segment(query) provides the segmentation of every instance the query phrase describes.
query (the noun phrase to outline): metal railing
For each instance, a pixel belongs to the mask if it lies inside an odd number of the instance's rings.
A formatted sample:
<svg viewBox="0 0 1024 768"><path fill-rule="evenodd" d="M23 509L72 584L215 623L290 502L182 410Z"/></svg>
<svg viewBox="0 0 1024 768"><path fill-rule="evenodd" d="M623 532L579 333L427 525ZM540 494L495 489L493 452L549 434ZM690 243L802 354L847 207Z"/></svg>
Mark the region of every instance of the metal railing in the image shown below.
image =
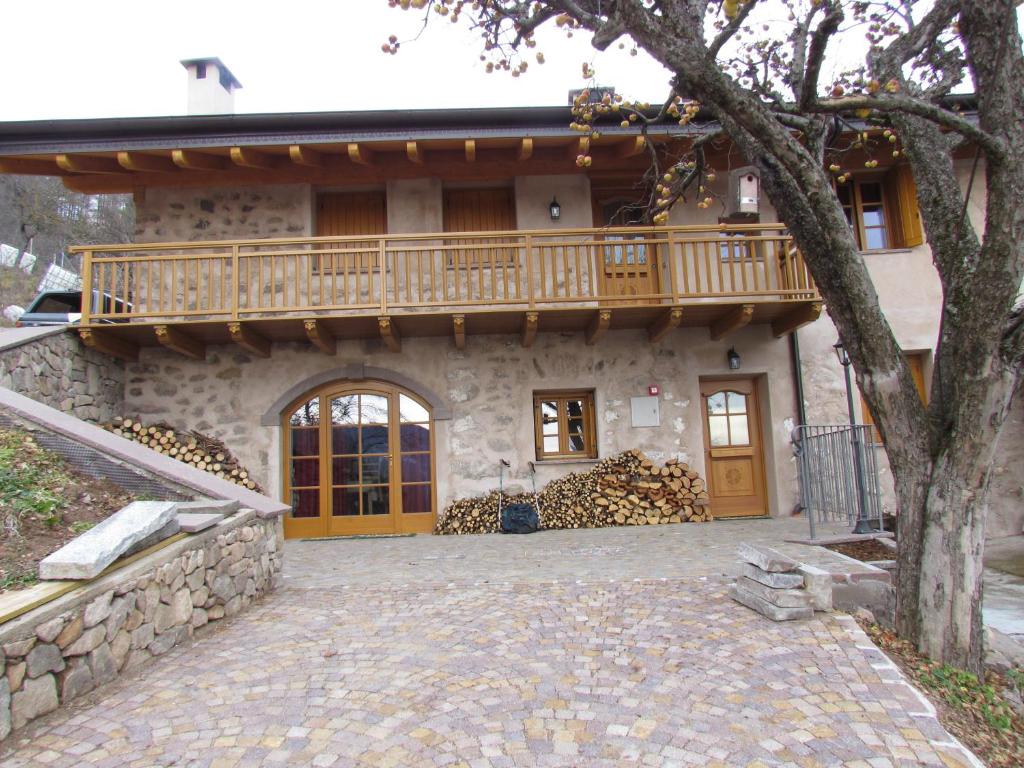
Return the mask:
<svg viewBox="0 0 1024 768"><path fill-rule="evenodd" d="M105 306L84 308L82 323L107 320L220 319L234 320L313 311L382 314L479 307L521 308L583 306L605 303L683 304L710 301L766 301L815 299L819 296L802 257L782 224L619 228L303 238L90 246L73 249L83 254L84 289L108 296Z"/></svg>
<svg viewBox="0 0 1024 768"><path fill-rule="evenodd" d="M809 521L811 539L815 538L817 525L826 522L846 522L852 527L859 518L882 530L882 507L878 465L872 425L801 425L794 429L791 437L798 462L799 484L802 502Z"/></svg>

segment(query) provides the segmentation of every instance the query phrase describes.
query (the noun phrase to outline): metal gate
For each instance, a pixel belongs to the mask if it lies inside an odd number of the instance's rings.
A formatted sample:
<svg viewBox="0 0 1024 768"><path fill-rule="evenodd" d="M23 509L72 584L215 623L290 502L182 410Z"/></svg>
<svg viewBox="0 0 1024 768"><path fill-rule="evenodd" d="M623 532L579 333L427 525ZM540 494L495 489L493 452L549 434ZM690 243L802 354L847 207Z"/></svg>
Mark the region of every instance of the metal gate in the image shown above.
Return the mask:
<svg viewBox="0 0 1024 768"><path fill-rule="evenodd" d="M792 440L798 461L799 486L803 505L809 519L811 539L815 538L817 524L824 522L845 522L853 526L862 508L861 517L883 531L881 495L876 451L871 425L800 425L792 431Z"/></svg>

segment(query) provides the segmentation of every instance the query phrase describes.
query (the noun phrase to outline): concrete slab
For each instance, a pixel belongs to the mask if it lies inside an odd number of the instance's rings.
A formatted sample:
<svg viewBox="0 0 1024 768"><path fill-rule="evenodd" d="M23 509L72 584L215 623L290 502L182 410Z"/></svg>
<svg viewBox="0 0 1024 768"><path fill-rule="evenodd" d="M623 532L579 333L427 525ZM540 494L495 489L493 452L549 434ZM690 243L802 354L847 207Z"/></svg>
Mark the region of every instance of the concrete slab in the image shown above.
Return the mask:
<svg viewBox="0 0 1024 768"><path fill-rule="evenodd" d="M180 526L181 530L187 533L196 533L211 527L217 524L225 518L222 514L208 513L179 512L176 521Z"/></svg>
<svg viewBox="0 0 1024 768"><path fill-rule="evenodd" d="M178 533L180 528L177 518L173 518L159 530L137 542L124 552L122 556L127 557L150 547Z"/></svg>
<svg viewBox="0 0 1024 768"><path fill-rule="evenodd" d="M808 607L810 603L810 596L801 588L774 588L763 584L745 576L740 576L735 583L738 587L757 596L773 605L785 608L793 608Z"/></svg>
<svg viewBox="0 0 1024 768"><path fill-rule="evenodd" d="M773 573L764 571L751 563L740 562L741 574L746 577L769 587L777 589L786 589L799 588L804 585L804 577L799 573Z"/></svg>
<svg viewBox="0 0 1024 768"><path fill-rule="evenodd" d="M74 539L63 547L40 561L39 574L41 579L61 579L79 580L94 578L135 544L161 529L175 518L178 503L161 501L138 501L132 503Z"/></svg>
<svg viewBox="0 0 1024 768"><path fill-rule="evenodd" d="M781 573L794 571L800 564L772 547L743 543L738 548L739 559L745 562L750 563L767 572L776 572Z"/></svg>
<svg viewBox="0 0 1024 768"><path fill-rule="evenodd" d="M735 583L729 590L729 596L739 603L776 622L804 619L809 619L813 617L813 611L809 606L797 607L782 607L769 602L761 597L750 592Z"/></svg>

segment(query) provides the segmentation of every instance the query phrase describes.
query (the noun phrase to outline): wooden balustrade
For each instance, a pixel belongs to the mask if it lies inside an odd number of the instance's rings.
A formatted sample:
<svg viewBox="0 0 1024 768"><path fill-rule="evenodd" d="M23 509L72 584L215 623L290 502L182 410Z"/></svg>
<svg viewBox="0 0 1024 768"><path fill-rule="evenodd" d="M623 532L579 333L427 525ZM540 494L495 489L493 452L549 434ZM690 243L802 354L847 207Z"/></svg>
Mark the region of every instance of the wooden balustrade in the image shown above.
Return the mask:
<svg viewBox="0 0 1024 768"><path fill-rule="evenodd" d="M817 293L803 260L781 225L749 225L726 227L630 228L401 235L379 237L335 237L82 247L85 290L94 293L93 306L83 313L83 323L133 320L186 322L197 319L242 319L297 314L393 314L487 308L644 305L817 299Z"/></svg>

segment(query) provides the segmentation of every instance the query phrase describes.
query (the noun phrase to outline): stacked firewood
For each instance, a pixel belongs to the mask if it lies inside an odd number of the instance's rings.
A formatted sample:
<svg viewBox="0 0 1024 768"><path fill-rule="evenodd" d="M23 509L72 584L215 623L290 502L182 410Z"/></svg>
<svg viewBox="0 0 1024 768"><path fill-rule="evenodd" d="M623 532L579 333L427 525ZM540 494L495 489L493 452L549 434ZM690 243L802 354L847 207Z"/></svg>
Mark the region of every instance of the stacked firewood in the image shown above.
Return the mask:
<svg viewBox="0 0 1024 768"><path fill-rule="evenodd" d="M146 425L137 419L118 417L103 427L117 435L146 446L157 452L171 457L241 486L262 493L260 486L250 477L248 472L231 453L221 441L193 430L181 432L166 423L157 423Z"/></svg>
<svg viewBox="0 0 1024 768"><path fill-rule="evenodd" d="M703 479L685 463L672 459L659 467L638 450L631 450L600 462L587 472L570 474L549 483L534 498L533 494L503 495L500 502L503 507L513 503L535 504L538 508L542 529L587 528L628 525L646 525L710 521L712 517ZM451 503L437 522L436 533L443 534L484 533L497 531L499 495L496 490L484 496L457 500Z"/></svg>

